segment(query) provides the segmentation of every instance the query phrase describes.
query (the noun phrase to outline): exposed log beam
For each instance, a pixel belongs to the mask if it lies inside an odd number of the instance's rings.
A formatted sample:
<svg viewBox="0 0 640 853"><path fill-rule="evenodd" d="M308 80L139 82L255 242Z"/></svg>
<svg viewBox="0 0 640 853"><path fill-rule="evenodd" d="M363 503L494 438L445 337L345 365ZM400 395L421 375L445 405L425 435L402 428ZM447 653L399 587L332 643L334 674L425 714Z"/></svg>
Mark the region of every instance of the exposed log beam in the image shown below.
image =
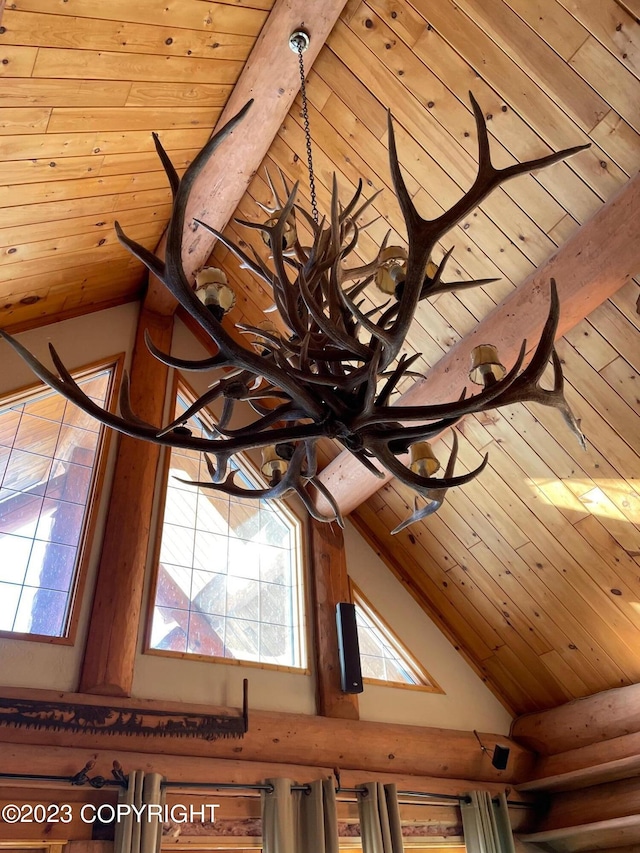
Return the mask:
<svg viewBox="0 0 640 853"><path fill-rule="evenodd" d="M309 519L313 608L315 633L314 652L316 674L317 702L318 713L324 716L352 719L359 719L357 695L342 693L341 684L336 617L336 605L340 602L351 602L351 597L347 572L343 532L336 524L325 524Z"/></svg>
<svg viewBox="0 0 640 853"><path fill-rule="evenodd" d="M125 696L131 693L136 645L141 613L143 587L150 533L154 491L160 446L121 435L119 439L117 459L104 534L95 593L80 680L80 689L87 692ZM157 347L165 351L170 351L174 317L158 314L149 310L145 299L140 312L130 373L132 407L139 417L151 423L162 423L168 368L150 354L144 340L144 334L147 329Z"/></svg>
<svg viewBox="0 0 640 853"><path fill-rule="evenodd" d="M546 711L524 715L515 720L512 727L510 736L544 756L571 750L634 732L640 732L640 683L607 691L577 700Z"/></svg>
<svg viewBox="0 0 640 853"><path fill-rule="evenodd" d="M242 123L220 147L200 175L188 202L185 233L182 250L185 270L188 277L205 263L214 246L215 238L202 228L191 229L190 224L195 216L220 231L224 230L287 115L300 88L298 59L289 46L289 37L293 31L302 28L310 34L310 44L304 56L305 68L308 72L345 5L346 0L325 0L321 3L310 3L306 0L277 0L260 34L215 128L219 129L252 98L254 103ZM150 275L150 307L159 313L173 313L177 303L157 279ZM156 252L163 253L165 245L162 241Z"/></svg>
<svg viewBox="0 0 640 853"><path fill-rule="evenodd" d="M119 761L125 773L140 766L147 772L158 772L174 782L228 782L240 784L256 783L267 777L281 777L297 779L306 782L329 777L335 768L331 765L270 763L266 761L226 760L151 752L123 752L107 742L102 749L89 751L79 747L63 747L55 745L39 746L15 743L3 744L0 754L0 773L17 773L26 772L43 775L74 775L91 757L96 762L90 774L109 777L114 760ZM383 783L395 783L399 789L454 795L465 792L477 785L477 780L404 775L391 773L376 773L376 779ZM354 787L366 780L366 771L340 769L341 782L344 787ZM482 787L494 795L508 788L506 782L483 782ZM532 802L532 797L520 794L509 786L508 798L515 802ZM91 789L73 789L70 793L87 800L96 793ZM15 782L0 779L0 796L5 785L14 786ZM177 749L187 740L182 738ZM33 783L23 783L32 789ZM109 792L102 790L103 798ZM182 796L190 796L183 791ZM517 809L519 813L527 810Z"/></svg>
<svg viewBox="0 0 640 853"><path fill-rule="evenodd" d="M531 348L537 340L547 315L550 277L557 280L561 309L557 337L561 337L627 282L640 269L640 244L637 238L636 223L640 206L640 175L636 175L545 263L516 290L502 301L474 330L455 345L430 371L426 379L417 383L397 401L405 406L447 402L467 385L471 350L476 344L490 342L497 345L504 365L512 365L524 338ZM321 472L320 478L338 504L343 514L347 514L365 501L392 478L388 473L381 479L373 477L348 451L344 451ZM325 500L318 498L318 506L321 512L331 512Z"/></svg>
<svg viewBox="0 0 640 853"><path fill-rule="evenodd" d="M479 748L474 732L251 710L249 710L249 730L242 740L222 739L211 742L196 738L163 736L160 744L155 738L136 734L123 734L94 731L48 731L43 728L10 727L0 726L0 743L65 746L93 750L98 749L154 753L160 750L185 756L329 767L402 775L431 776L493 782L513 783L530 776L534 756L527 749L500 735L480 733L483 744L490 750L499 742L512 750L506 771L496 771ZM109 708L128 707L133 702L116 698L97 703L95 695L67 694L51 691L1 688L4 697L105 706ZM135 706L144 709L159 709L184 714L214 714L231 712L209 707L135 699ZM1 752L3 759L6 751L4 744Z"/></svg>
<svg viewBox="0 0 640 853"><path fill-rule="evenodd" d="M528 781L520 784L519 789L525 791L565 791L587 787L640 775L640 731L553 755L541 757L537 762Z"/></svg>
<svg viewBox="0 0 640 853"><path fill-rule="evenodd" d="M619 848L627 850L637 851L640 840L640 816L636 815L611 820L591 822L555 830L534 833L520 836L521 841L551 846L543 849L552 849L561 853L586 853L590 851L611 851Z"/></svg>
<svg viewBox="0 0 640 853"><path fill-rule="evenodd" d="M594 786L583 790L557 793L553 797L548 810L537 827L538 831L553 830L597 821L612 820L619 818L640 815L640 777Z"/></svg>

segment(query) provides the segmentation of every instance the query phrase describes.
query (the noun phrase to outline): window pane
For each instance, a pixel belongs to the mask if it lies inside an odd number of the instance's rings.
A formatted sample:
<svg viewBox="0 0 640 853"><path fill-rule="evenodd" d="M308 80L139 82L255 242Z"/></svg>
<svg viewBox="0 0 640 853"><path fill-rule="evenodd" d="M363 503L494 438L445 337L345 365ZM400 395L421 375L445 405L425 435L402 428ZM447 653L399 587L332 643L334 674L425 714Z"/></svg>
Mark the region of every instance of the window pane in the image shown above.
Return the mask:
<svg viewBox="0 0 640 853"><path fill-rule="evenodd" d="M60 424L48 420L23 413L12 447L49 457L53 456L60 430Z"/></svg>
<svg viewBox="0 0 640 853"><path fill-rule="evenodd" d="M167 523L165 526L164 533L162 540L162 548L160 558L162 562L192 566L194 543L194 532L187 528Z"/></svg>
<svg viewBox="0 0 640 853"><path fill-rule="evenodd" d="M63 418L65 409L68 404L65 398L57 394L50 394L45 396L24 404L24 413L47 419L55 422L59 424ZM74 405L73 409L78 409Z"/></svg>
<svg viewBox="0 0 640 853"><path fill-rule="evenodd" d="M0 630L8 631L12 631L16 612L21 592L21 586L7 583L0 583Z"/></svg>
<svg viewBox="0 0 640 853"><path fill-rule="evenodd" d="M300 667L302 654L297 629L303 620L297 606L300 600L295 528L289 517L272 505L193 486L194 481L206 482L210 479L204 462L197 453L171 450L170 457L151 643L151 648ZM238 469L235 480L239 488L250 488L249 473ZM192 418L187 425L194 435L202 435L201 424ZM176 420L189 404L180 395L175 414Z"/></svg>
<svg viewBox="0 0 640 853"><path fill-rule="evenodd" d="M223 616L227 613L227 576L222 574L195 571L194 576L194 593L193 603L199 612Z"/></svg>
<svg viewBox="0 0 640 853"><path fill-rule="evenodd" d="M292 581L291 572L291 553L289 549L278 548L262 546L260 550L260 577L261 581L276 583L290 586Z"/></svg>
<svg viewBox="0 0 640 853"><path fill-rule="evenodd" d="M8 534L0 534L0 551L5 557L0 566L0 581L23 584L32 547L32 540L25 537Z"/></svg>
<svg viewBox="0 0 640 853"><path fill-rule="evenodd" d="M0 533L10 533L31 538L35 535L43 499L36 494L30 494L8 489L0 489ZM3 556L2 563L6 560Z"/></svg>
<svg viewBox="0 0 640 853"><path fill-rule="evenodd" d="M102 434L98 424L86 416L57 393L47 390L35 396L25 394L25 401L0 411L0 568L0 581L8 581L0 592L0 629L49 636L64 636L77 569L78 551L86 520L87 505L93 477L93 467ZM104 369L78 382L103 404L110 384L111 369Z"/></svg>
<svg viewBox="0 0 640 853"><path fill-rule="evenodd" d="M169 608L155 607L152 628L152 636L151 641L154 648L185 653L188 624L188 612L180 613Z"/></svg>
<svg viewBox="0 0 640 853"><path fill-rule="evenodd" d="M190 613L187 652L194 654L220 657L224 656L224 639L225 621L223 617L207 614Z"/></svg>
<svg viewBox="0 0 640 853"><path fill-rule="evenodd" d="M31 586L39 586L67 592L71 589L76 555L76 549L71 546L51 542L35 541L32 548L25 583Z"/></svg>
<svg viewBox="0 0 640 853"><path fill-rule="evenodd" d="M24 586L22 591L13 630L17 632L38 634L50 636L61 636L64 627L67 605L67 597L64 593L52 590Z"/></svg>
<svg viewBox="0 0 640 853"><path fill-rule="evenodd" d="M10 453L4 475L3 482L3 487L31 495L44 495L50 474L52 462L50 457L39 455L29 452L22 451L14 448Z"/></svg>
<svg viewBox="0 0 640 853"><path fill-rule="evenodd" d="M353 585L353 599L356 606L356 619L363 677L395 683L424 686L438 689L433 680L426 671L414 658L401 641L365 598L357 587Z"/></svg>
<svg viewBox="0 0 640 853"><path fill-rule="evenodd" d="M229 577L227 581L227 615L247 619L254 621L259 621L260 617L260 586L259 582L241 578Z"/></svg>
<svg viewBox="0 0 640 853"><path fill-rule="evenodd" d="M55 460L53 464L45 495L49 498L58 499L74 503L85 504L91 483L92 469L81 465Z"/></svg>
<svg viewBox="0 0 640 853"><path fill-rule="evenodd" d="M361 661L363 677L385 680L385 673L384 660L381 658L368 655L361 655Z"/></svg>
<svg viewBox="0 0 640 853"><path fill-rule="evenodd" d="M3 413L0 419L0 445L7 447L12 447L19 424L20 420L20 412L11 409Z"/></svg>

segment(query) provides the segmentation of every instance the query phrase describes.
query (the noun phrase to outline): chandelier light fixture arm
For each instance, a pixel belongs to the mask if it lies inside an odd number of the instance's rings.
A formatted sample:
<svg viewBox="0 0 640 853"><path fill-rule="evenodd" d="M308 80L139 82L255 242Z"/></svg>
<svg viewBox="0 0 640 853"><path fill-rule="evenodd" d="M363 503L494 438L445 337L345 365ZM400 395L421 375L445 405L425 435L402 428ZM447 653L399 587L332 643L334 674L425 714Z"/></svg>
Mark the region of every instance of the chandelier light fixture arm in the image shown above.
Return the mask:
<svg viewBox="0 0 640 853"><path fill-rule="evenodd" d="M280 324L236 325L244 340L230 334L222 319L236 302L224 271L208 268L197 272L195 286L188 281L182 262L182 243L189 195L206 162L249 110L251 101L212 137L180 179L156 135L155 144L175 199L164 261L127 237L116 222L118 239L155 274L218 347L216 356L196 360L180 359L159 350L147 334L144 338L152 355L170 367L190 371L215 371L211 387L185 412L162 428L145 422L131 409L128 380L122 383L119 415L101 409L81 390L50 346L57 376L6 333L0 332L40 379L107 426L143 441L204 452L210 480L195 484L234 496L268 500L296 493L312 516L321 521L342 521L337 503L317 476L316 444L320 438L334 439L351 452L368 471L382 478L384 469L418 494L413 512L393 533L438 510L448 489L464 485L479 475L487 464L487 456L475 470L455 475L458 441L454 431L452 450L442 479L434 476L440 466L428 441L467 414L531 400L556 407L584 445L584 438L564 397L561 364L553 348L559 314L558 292L552 279L548 317L532 358L523 370L526 341L510 371L502 365L495 347L486 343L475 348L470 379L482 387L472 396L464 386L454 401L417 406L390 405L405 378L418 375L411 369L419 356L401 353L420 301L440 293L461 291L496 279L448 282L443 279L452 248L436 264L431 255L446 233L505 180L559 161L588 146L579 146L498 171L491 161L486 123L479 106L471 94L479 144L478 174L470 190L450 209L431 221L421 218L408 192L399 165L392 119L389 114L389 156L393 183L407 230L407 247L389 245L389 230L372 262L348 266L361 234L372 224L362 221L375 197L362 199L362 180L345 206L340 203L335 175L328 218L309 213L297 202L298 184L290 186L281 174L285 195L281 198L268 174L276 208L263 207L269 218L263 223L236 221L259 232L270 254L265 261L252 245L251 255L205 222L194 220L234 252L243 266L271 288ZM241 487L229 466L235 454L261 449L266 487ZM374 283L389 298L372 308L363 304L368 287ZM199 416L206 407L217 402L223 409L217 425ZM539 381L551 358L554 371L553 389L543 389ZM311 236L311 245L302 245L295 225L301 216ZM233 425L238 404L255 417L246 425ZM186 422L198 417L205 435L193 435ZM330 516L316 509L319 496L330 509Z"/></svg>
<svg viewBox="0 0 640 853"><path fill-rule="evenodd" d="M416 495L414 502L414 512L390 532L393 536L411 525L423 519L436 512L441 507L446 495L447 489L438 485L438 488L424 490L421 495L426 501L425 505L421 507L419 499ZM453 476L458 453L459 444L457 434L454 430L452 448L445 472L444 479L450 481ZM487 460L486 455L483 467Z"/></svg>

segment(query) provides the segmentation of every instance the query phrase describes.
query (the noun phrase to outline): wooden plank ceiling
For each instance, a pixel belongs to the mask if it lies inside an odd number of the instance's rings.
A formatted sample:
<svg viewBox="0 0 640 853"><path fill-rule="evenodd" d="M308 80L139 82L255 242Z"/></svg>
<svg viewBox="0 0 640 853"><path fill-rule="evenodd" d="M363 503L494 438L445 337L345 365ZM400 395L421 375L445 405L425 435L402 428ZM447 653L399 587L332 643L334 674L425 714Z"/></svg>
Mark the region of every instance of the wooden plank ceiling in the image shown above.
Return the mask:
<svg viewBox="0 0 640 853"><path fill-rule="evenodd" d="M444 295L422 306L408 344L423 372L549 256L636 172L640 163L640 5L631 0L350 0L309 75L308 88L319 206L326 211L333 171L346 198L361 174L368 194L384 188L374 206L393 230L393 242L403 242L404 229L389 182L385 107L393 107L400 158L410 191L424 216L434 215L453 204L474 179L477 142L467 92L472 89L487 117L495 159L500 166L591 140L590 150L532 177L521 177L499 189L444 239L438 253L455 244L449 278L500 277L500 281L462 296ZM467 419L459 426L460 470L475 467L488 449L491 462L479 480L450 494L439 514L391 539L387 532L408 514L414 498L394 481L354 512L352 519L505 703L518 714L611 687L640 681L640 473L638 284L633 280L558 343L572 404L589 442L584 453L553 410L520 406ZM270 8L271 0L221 3L198 0L159 3L155 0L12 0L3 18L0 126L1 216L0 323L13 329L135 297L144 276L113 239L112 223L117 217L132 237L152 247L168 216L169 189L151 147L150 130L157 130L179 169L184 167L210 132ZM301 196L308 198L303 127L298 99L272 145L264 166L301 182ZM232 320L259 323L272 300L220 245L213 257L240 286ZM256 202L273 202L262 169L238 207L238 217L259 220ZM363 260L372 257L388 226L380 219L359 240ZM226 232L239 241L260 241L260 237L231 223Z"/></svg>
<svg viewBox="0 0 640 853"><path fill-rule="evenodd" d="M55 315L69 316L137 297L145 277L142 268L117 242L112 224L117 219L132 238L153 250L169 218L171 195L150 134L156 130L178 169L183 170L210 135L273 4L273 0L223 4L197 0L174 2L110 0L22 0L6 3L0 37L3 81L0 90L0 250L3 259L0 274L0 321L4 327L22 328Z"/></svg>

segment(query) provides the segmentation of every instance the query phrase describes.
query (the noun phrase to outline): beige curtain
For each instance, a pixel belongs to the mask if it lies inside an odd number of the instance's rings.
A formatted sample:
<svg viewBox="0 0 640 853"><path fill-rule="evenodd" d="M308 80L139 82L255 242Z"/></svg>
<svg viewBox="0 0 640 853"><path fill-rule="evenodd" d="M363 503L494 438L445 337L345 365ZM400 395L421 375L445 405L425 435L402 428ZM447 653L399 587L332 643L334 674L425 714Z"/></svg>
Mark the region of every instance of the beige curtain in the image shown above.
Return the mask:
<svg viewBox="0 0 640 853"><path fill-rule="evenodd" d="M336 800L333 780L318 780L310 784L310 792L292 791L293 781L288 779L269 779L265 782L273 787L272 793L262 792L262 819L263 853L339 853Z"/></svg>
<svg viewBox="0 0 640 853"><path fill-rule="evenodd" d="M140 816L139 820L134 814L129 814L116 823L114 846L114 853L159 853L162 836L162 823L159 816L149 817L146 807L143 811L143 806L154 805L164 806L165 798L164 791L162 787L163 777L157 773L146 774L142 771L134 771L129 774L127 788L120 790L119 803L135 806Z"/></svg>
<svg viewBox="0 0 640 853"><path fill-rule="evenodd" d="M464 839L468 853L515 853L515 847L508 812L507 800L505 794L500 794L497 801L493 801L490 794L485 791L473 791L469 795L471 802L461 804Z"/></svg>
<svg viewBox="0 0 640 853"><path fill-rule="evenodd" d="M403 844L396 786L391 784L385 785L375 782L363 784L366 793L358 796L358 806L360 821L363 853L403 853Z"/></svg>

